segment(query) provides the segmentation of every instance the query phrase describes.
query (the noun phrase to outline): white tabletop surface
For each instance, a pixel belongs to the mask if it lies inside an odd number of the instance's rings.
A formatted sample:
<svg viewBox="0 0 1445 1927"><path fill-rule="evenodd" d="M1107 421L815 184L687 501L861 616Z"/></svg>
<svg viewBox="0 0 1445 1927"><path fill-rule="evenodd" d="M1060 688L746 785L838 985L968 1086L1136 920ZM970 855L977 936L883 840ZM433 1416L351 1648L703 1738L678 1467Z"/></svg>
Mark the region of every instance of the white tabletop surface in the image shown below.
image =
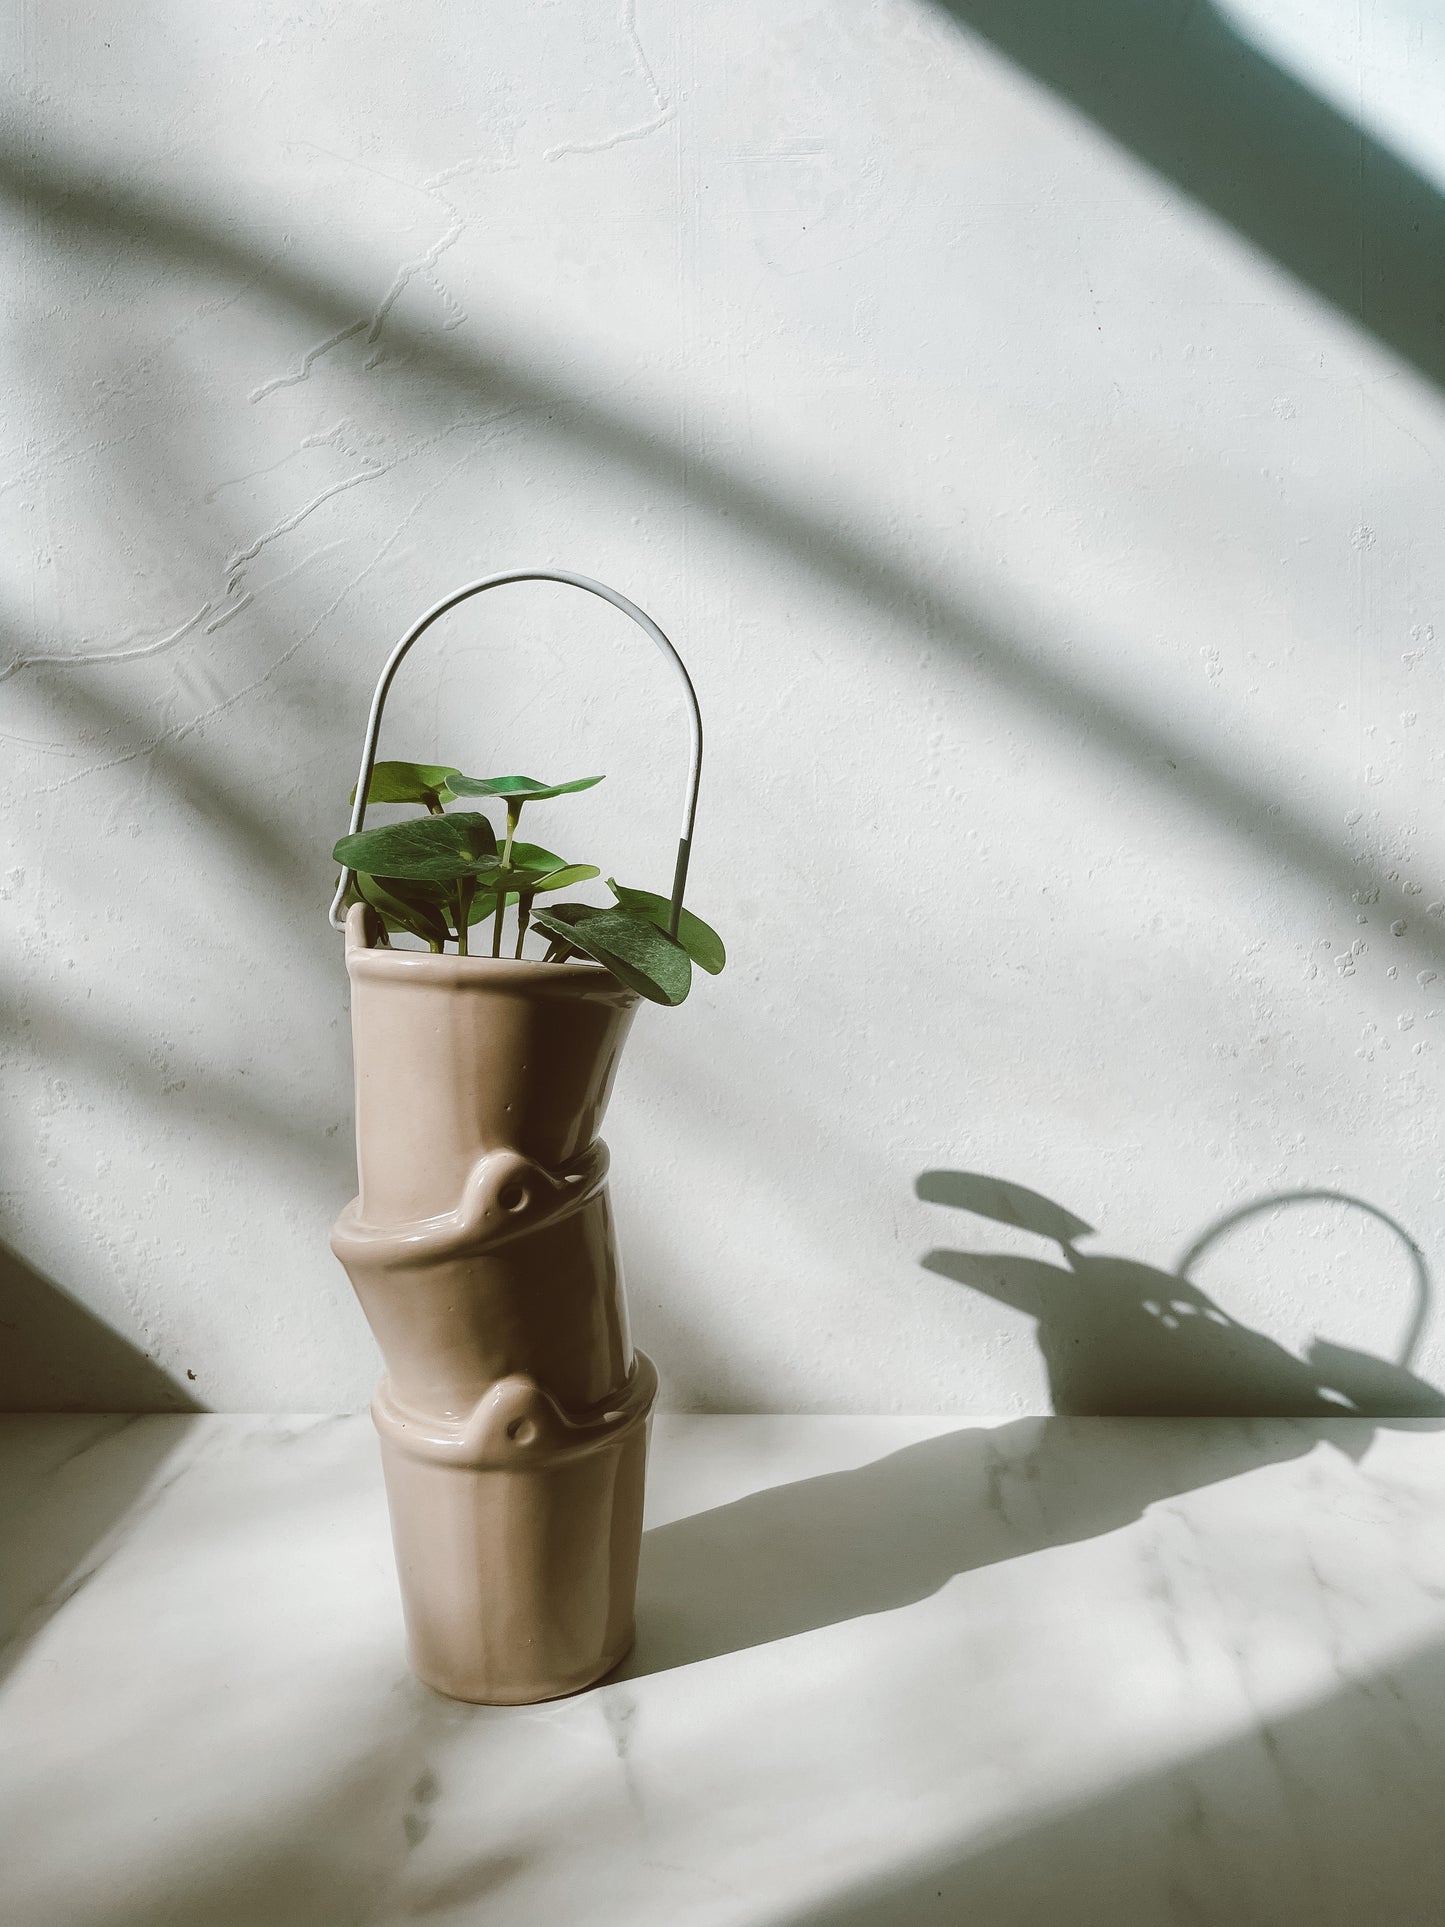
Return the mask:
<svg viewBox="0 0 1445 1927"><path fill-rule="evenodd" d="M1445 1437L1438 1423L1030 1420L983 1424L888 1418L668 1418L655 1428L636 1655L614 1680L573 1699L521 1710L464 1707L434 1696L406 1674L377 1455L367 1419L205 1417L0 1420L0 1920L8 1927L379 1927L405 1922L507 1927L907 1927L916 1921L1023 1927L1440 1927L1445 1915Z"/></svg>

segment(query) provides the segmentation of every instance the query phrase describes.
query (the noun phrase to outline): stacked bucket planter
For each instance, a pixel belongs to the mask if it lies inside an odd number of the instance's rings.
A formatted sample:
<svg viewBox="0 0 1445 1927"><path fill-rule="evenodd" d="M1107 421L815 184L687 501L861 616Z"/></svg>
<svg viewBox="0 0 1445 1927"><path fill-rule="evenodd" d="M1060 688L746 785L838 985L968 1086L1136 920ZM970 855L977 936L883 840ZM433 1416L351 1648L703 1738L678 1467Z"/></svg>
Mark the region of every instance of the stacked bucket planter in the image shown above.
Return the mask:
<svg viewBox="0 0 1445 1927"><path fill-rule="evenodd" d="M386 1372L374 1398L413 1671L437 1690L462 1700L514 1704L583 1689L617 1664L631 1647L649 1417L658 1381L650 1360L633 1349L607 1186L608 1152L598 1135L638 997L599 965L450 955L378 946L374 912L358 903L344 916L354 1045L358 1195L334 1225L332 1237L383 1355ZM602 595L637 618L682 668L660 631L625 599L583 578L533 571L487 579L438 604L397 647L377 689L357 793L366 798L385 694L402 654L430 622L465 595L508 580L559 579ZM694 702L694 754L677 876L680 903L701 749Z"/></svg>

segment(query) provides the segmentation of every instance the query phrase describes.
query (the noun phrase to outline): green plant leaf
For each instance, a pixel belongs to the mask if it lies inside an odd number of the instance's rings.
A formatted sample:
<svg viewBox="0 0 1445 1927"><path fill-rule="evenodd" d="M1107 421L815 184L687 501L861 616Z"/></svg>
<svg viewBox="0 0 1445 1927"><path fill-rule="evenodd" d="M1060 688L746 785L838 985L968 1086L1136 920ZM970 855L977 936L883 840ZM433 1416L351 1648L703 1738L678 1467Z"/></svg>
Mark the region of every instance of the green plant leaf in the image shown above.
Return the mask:
<svg viewBox="0 0 1445 1927"><path fill-rule="evenodd" d="M528 872L522 886L528 895L548 893L596 878L601 873L595 865L570 865L534 878L533 873Z"/></svg>
<svg viewBox="0 0 1445 1927"><path fill-rule="evenodd" d="M450 767L418 764L404 761L382 761L374 765L367 796L368 803L423 803L429 808L438 808L449 794L448 781L460 772ZM353 786L349 800L354 803L357 789Z"/></svg>
<svg viewBox="0 0 1445 1927"><path fill-rule="evenodd" d="M445 917L447 911L449 891L447 885L435 882L382 876L369 879L404 902Z"/></svg>
<svg viewBox="0 0 1445 1927"><path fill-rule="evenodd" d="M535 871L539 873L548 873L564 865L566 859L537 845L515 839L511 848L511 862L514 867Z"/></svg>
<svg viewBox="0 0 1445 1927"><path fill-rule="evenodd" d="M495 889L482 888L478 892L469 909L468 921L469 927L495 914L497 897ZM510 907L516 905L519 899L519 891L515 888L510 888L506 894L506 904Z"/></svg>
<svg viewBox="0 0 1445 1927"><path fill-rule="evenodd" d="M378 879L362 873L354 873L352 887L358 897L372 906L382 917L388 928L402 928L428 942L445 943L450 935L450 927L439 905L402 881L390 878Z"/></svg>
<svg viewBox="0 0 1445 1927"><path fill-rule="evenodd" d="M604 780L603 776L594 776L559 784L546 784L525 776L506 776L483 779L454 775L448 781L453 796L495 797L522 803L538 801L587 789Z"/></svg>
<svg viewBox="0 0 1445 1927"><path fill-rule="evenodd" d="M725 966L726 954L722 940L713 929L684 906L681 913L676 939L698 966L711 974L719 974ZM622 907L650 922L667 933L672 915L670 898L620 885L609 877L606 882Z"/></svg>
<svg viewBox="0 0 1445 1927"><path fill-rule="evenodd" d="M623 909L600 909L583 904L565 904L534 914L533 924L600 962L627 987L656 1003L674 1007L684 1001L690 988L691 962L685 950L649 921Z"/></svg>
<svg viewBox="0 0 1445 1927"><path fill-rule="evenodd" d="M546 857L546 866L534 868L530 865L519 874L515 869L511 874L513 886L507 890L506 902L509 907L517 904L521 895L534 896L539 893L570 887L574 884L590 880L600 874L596 866L576 865L557 868L561 860L539 850L537 855ZM474 925L494 916L496 907L496 890L483 888L478 892L469 909L468 925ZM522 845L513 844L514 857Z"/></svg>
<svg viewBox="0 0 1445 1927"><path fill-rule="evenodd" d="M477 813L457 813L392 824L342 837L334 847L334 859L344 866L368 875L446 883L467 875L483 879L496 872L496 835L488 819Z"/></svg>
<svg viewBox="0 0 1445 1927"><path fill-rule="evenodd" d="M485 920L495 914L497 897L495 889L481 888L474 898L469 910L468 919L469 926ZM515 887L507 889L506 904L510 907L517 905L522 891ZM529 889L524 894L533 895L536 891ZM555 887L565 887L564 883Z"/></svg>
<svg viewBox="0 0 1445 1927"><path fill-rule="evenodd" d="M343 902L347 910L359 903L367 905L373 909L384 932L390 934L404 929L432 941L445 942L450 933L438 906L427 904L416 909L403 898L371 879L352 872Z"/></svg>

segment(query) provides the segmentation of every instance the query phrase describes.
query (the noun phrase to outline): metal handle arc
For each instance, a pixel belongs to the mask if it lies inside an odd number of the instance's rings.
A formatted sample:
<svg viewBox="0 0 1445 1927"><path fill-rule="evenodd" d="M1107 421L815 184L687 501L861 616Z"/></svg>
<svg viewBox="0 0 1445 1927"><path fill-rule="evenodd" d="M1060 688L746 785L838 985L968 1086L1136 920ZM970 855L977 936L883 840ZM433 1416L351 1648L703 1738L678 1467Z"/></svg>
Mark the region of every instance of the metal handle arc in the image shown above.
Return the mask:
<svg viewBox="0 0 1445 1927"><path fill-rule="evenodd" d="M406 655L431 625L462 602L486 590L508 584L532 581L558 582L596 595L628 615L648 636L670 662L682 684L689 718L690 744L689 768L670 908L669 934L676 937L681 913L694 826L702 760L702 724L695 689L679 653L654 620L621 592L581 574L550 569L525 569L498 573L467 583L431 606L392 649L375 687L366 728L348 834L356 834L363 826L384 708L394 677ZM344 868L327 917L333 929L344 930L343 903L354 872Z"/></svg>

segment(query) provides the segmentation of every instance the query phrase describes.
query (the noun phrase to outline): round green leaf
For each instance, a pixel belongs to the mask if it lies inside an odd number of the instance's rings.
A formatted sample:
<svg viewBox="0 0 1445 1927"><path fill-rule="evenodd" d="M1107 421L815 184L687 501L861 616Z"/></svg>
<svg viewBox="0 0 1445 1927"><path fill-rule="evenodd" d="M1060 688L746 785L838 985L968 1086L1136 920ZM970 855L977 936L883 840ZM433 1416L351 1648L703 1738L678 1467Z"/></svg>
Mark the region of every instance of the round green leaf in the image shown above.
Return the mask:
<svg viewBox="0 0 1445 1927"><path fill-rule="evenodd" d="M627 987L656 1003L674 1007L684 1001L690 988L691 962L682 947L648 921L620 908L608 910L580 904L567 904L534 914L533 923L600 962Z"/></svg>
<svg viewBox="0 0 1445 1927"><path fill-rule="evenodd" d="M722 940L714 930L684 906L681 912L676 939L696 964L711 974L719 974L725 966L726 954ZM669 929L671 916L671 900L656 894L619 885L613 878L606 881L622 907L644 918L666 933Z"/></svg>
<svg viewBox="0 0 1445 1927"><path fill-rule="evenodd" d="M368 803L406 803L415 802L438 807L448 794L448 779L459 774L457 770L444 766L423 765L404 761L381 761L374 765L367 795ZM349 801L355 802L356 791L353 785Z"/></svg>
<svg viewBox="0 0 1445 1927"><path fill-rule="evenodd" d="M488 877L496 870L496 837L490 822L478 813L458 813L392 824L342 837L334 847L334 859L344 866L369 875L447 883L463 876Z"/></svg>
<svg viewBox="0 0 1445 1927"><path fill-rule="evenodd" d="M587 789L604 780L603 776L594 776L559 784L546 784L524 776L507 776L483 779L454 775L448 781L453 796L497 797L524 803L542 800Z"/></svg>
<svg viewBox="0 0 1445 1927"><path fill-rule="evenodd" d="M565 859L537 845L515 839L511 847L511 862L513 867L534 871L545 874L563 866Z"/></svg>

